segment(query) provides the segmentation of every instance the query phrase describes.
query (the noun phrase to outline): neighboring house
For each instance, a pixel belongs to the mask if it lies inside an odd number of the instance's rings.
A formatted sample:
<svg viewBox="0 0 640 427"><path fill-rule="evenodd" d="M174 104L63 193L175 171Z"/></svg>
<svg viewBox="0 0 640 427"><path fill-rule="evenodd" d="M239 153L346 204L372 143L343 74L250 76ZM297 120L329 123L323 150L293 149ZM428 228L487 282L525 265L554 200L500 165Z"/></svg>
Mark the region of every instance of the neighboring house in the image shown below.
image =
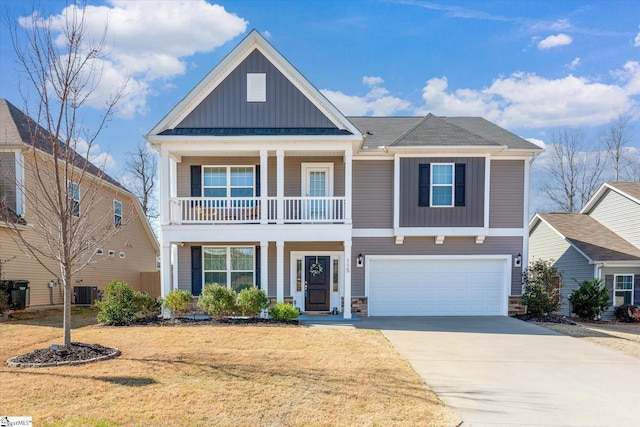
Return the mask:
<svg viewBox="0 0 640 427"><path fill-rule="evenodd" d="M345 117L288 61L254 30L145 136L159 152L161 165L160 192L162 243L161 254L163 295L177 287L199 295L205 283L219 283L236 289L256 285L266 290L272 301L288 301L305 312L341 311L346 319L353 315L506 315L509 294L521 295L521 259L526 259L529 165L540 148L481 118L409 117Z"/></svg>
<svg viewBox="0 0 640 427"><path fill-rule="evenodd" d="M32 130L36 125L33 120L5 99L0 99L0 203L2 207L0 217L0 255L2 279L13 280L28 280L30 289L30 306L39 306L62 303L63 291L57 279L35 260L26 256L11 236L10 222L14 223L28 239L42 239L34 230L39 227L34 214L39 205L37 200L30 200L27 195L35 193L31 189L35 188L33 171L34 154L52 159L50 145L45 137L32 142ZM95 261L73 277L73 286L95 286L102 290L113 279L125 280L136 289L140 289L140 272L155 272L159 246L135 196L92 164L87 164L87 178L101 180L97 204L89 213L101 219L112 214L114 227L125 225L109 242L100 247L91 247L89 242L87 250L96 251ZM82 215L83 203L86 189L81 182L77 190L78 215ZM50 264L54 271L60 270L55 264ZM148 288L150 294L160 292L159 288L155 291ZM54 285L51 289L48 284L53 281ZM39 132L46 132L42 127ZM43 240L42 247L46 247ZM46 164L41 162L40 167Z"/></svg>
<svg viewBox="0 0 640 427"><path fill-rule="evenodd" d="M529 259L553 260L556 267L562 272L564 277L562 314L570 315L570 306L566 297L579 286L577 282L599 278L603 280L609 288L612 307L623 304L640 304L640 182L606 182L598 191L580 213L551 213L535 215L530 224ZM609 309L603 316L610 319L613 310Z"/></svg>

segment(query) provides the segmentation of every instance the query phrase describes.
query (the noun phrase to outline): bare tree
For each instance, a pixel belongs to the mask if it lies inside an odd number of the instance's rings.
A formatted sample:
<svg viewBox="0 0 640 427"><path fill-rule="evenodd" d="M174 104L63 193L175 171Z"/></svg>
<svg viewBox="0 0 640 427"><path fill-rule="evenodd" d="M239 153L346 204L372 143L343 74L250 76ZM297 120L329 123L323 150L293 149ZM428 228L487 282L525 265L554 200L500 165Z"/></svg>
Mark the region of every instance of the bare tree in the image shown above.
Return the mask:
<svg viewBox="0 0 640 427"><path fill-rule="evenodd" d="M26 109L25 125L28 129L30 147L24 156L24 181L17 184L22 191L33 232L30 237L25 237L20 227L13 225L12 236L26 254L39 262L48 272L61 279L64 290L64 346L71 343L71 319L72 277L93 261L96 248L111 239L121 228L114 225L114 213L99 206L108 179L102 169L92 164L77 151L89 155L94 142L112 115L123 94L127 82L116 88L96 121L89 125L84 122L84 109L96 90L101 78L100 60L105 56L106 27L99 40L90 40L83 8L75 5L66 8L61 28L54 25L54 21L35 13L18 25L10 23L12 40L19 66L28 84L28 93L21 87Z"/></svg>
<svg viewBox="0 0 640 427"><path fill-rule="evenodd" d="M601 179L604 168L604 157L601 151L590 151L584 140L584 136L580 130L560 130L554 135L549 150L549 162L547 167L548 177L541 185L541 190L550 201L554 204L554 208L564 212L578 212L595 193L601 184Z"/></svg>
<svg viewBox="0 0 640 427"><path fill-rule="evenodd" d="M610 124L602 138L606 145L607 153L612 163L615 181L621 180L623 171L627 172L625 178L629 178L629 173L628 168L633 166L630 161L625 155L625 149L630 142L630 134L629 130L630 116L622 114L619 114L616 120Z"/></svg>
<svg viewBox="0 0 640 427"><path fill-rule="evenodd" d="M138 198L141 204L142 210L151 223L157 219L159 215L157 198L155 193L157 189L157 184L158 159L156 153L143 143L139 143L135 151L126 153L126 171L133 177L134 181L130 186L133 192Z"/></svg>

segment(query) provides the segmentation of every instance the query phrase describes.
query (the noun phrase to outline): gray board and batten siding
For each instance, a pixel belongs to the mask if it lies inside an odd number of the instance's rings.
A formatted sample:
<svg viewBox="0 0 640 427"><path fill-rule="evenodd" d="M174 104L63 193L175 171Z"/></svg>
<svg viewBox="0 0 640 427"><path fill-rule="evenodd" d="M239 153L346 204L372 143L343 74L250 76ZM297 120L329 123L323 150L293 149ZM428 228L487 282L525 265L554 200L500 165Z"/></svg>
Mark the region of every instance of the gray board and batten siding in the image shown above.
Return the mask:
<svg viewBox="0 0 640 427"><path fill-rule="evenodd" d="M594 278L594 266L590 264L587 259L543 221L540 221L534 228L531 233L529 240L529 262L540 259L547 260L553 260L553 265L563 274L562 301L561 314L566 315L571 314L567 298L573 290L578 289L579 285L576 281L580 282L586 279L591 280Z"/></svg>
<svg viewBox="0 0 640 427"><path fill-rule="evenodd" d="M4 202L11 209L15 211L16 209L16 184L15 180L16 168L15 154L12 152L0 152L0 200Z"/></svg>
<svg viewBox="0 0 640 427"><path fill-rule="evenodd" d="M485 158L481 157L415 158L400 158L400 227L484 227ZM437 207L419 206L419 168L421 164L432 164L435 163L458 163L466 164L466 178L465 191L466 195L465 206L445 207Z"/></svg>
<svg viewBox="0 0 640 427"><path fill-rule="evenodd" d="M352 238L352 259L356 258L361 252L366 257L372 255L396 255L400 256L421 255L506 255L510 254L514 256L522 251L523 239L519 237L503 237L487 236L483 244L475 244L475 237L446 237L443 244L436 244L433 237L405 237L403 244L396 244L393 237L368 237L364 238L356 237ZM352 272L352 296L364 296L364 282L365 268L353 267ZM521 267L514 267L511 262L511 295L521 295L522 289Z"/></svg>
<svg viewBox="0 0 640 427"><path fill-rule="evenodd" d="M345 170L343 158L334 156L312 157L289 156L285 158L284 197L296 197L303 196L302 181L302 163L333 163L333 195L337 197L345 196ZM185 156L177 166L177 197L191 197L191 166L256 166L260 164L260 157L205 157ZM261 183L261 187L267 189L267 196L275 198L277 190L277 159L272 156L268 158L267 183Z"/></svg>
<svg viewBox="0 0 640 427"><path fill-rule="evenodd" d="M608 190L601 198L599 202L588 212L590 216L638 248L640 248L640 205L632 200L612 190Z"/></svg>
<svg viewBox="0 0 640 427"><path fill-rule="evenodd" d="M353 228L376 228L391 229L393 225L393 190L394 164L393 160L386 161L378 160L355 160L353 164L353 199L352 206Z"/></svg>
<svg viewBox="0 0 640 427"><path fill-rule="evenodd" d="M265 57L256 49L236 68L176 127L183 128L337 128L334 124L303 94ZM247 73L266 73L266 102L247 102Z"/></svg>
<svg viewBox="0 0 640 427"><path fill-rule="evenodd" d="M525 167L524 160L492 160L490 164L489 228L522 228L524 221L524 190Z"/></svg>

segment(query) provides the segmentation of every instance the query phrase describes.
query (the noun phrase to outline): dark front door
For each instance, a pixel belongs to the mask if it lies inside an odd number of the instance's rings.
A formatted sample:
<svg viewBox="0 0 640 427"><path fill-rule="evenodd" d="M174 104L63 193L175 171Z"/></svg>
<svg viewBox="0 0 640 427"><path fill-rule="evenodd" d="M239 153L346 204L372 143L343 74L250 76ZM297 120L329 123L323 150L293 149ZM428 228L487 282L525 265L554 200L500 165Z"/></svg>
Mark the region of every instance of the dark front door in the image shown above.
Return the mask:
<svg viewBox="0 0 640 427"><path fill-rule="evenodd" d="M305 268L306 274L305 311L329 311L330 307L330 256L307 256L305 259Z"/></svg>

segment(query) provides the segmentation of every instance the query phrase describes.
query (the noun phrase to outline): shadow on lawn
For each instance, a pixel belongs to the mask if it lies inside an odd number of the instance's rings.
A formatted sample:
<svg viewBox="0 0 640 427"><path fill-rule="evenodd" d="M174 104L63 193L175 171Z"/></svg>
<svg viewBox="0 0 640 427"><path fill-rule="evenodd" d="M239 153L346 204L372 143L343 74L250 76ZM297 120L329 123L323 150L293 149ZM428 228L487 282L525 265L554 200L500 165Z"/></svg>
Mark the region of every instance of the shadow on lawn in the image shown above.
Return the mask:
<svg viewBox="0 0 640 427"><path fill-rule="evenodd" d="M64 374L54 373L50 371L46 372L34 372L18 371L17 374L23 375L46 376L53 376L63 378L84 379L101 381L109 383L131 387L142 387L159 383L155 379L146 377L120 376L89 376Z"/></svg>

